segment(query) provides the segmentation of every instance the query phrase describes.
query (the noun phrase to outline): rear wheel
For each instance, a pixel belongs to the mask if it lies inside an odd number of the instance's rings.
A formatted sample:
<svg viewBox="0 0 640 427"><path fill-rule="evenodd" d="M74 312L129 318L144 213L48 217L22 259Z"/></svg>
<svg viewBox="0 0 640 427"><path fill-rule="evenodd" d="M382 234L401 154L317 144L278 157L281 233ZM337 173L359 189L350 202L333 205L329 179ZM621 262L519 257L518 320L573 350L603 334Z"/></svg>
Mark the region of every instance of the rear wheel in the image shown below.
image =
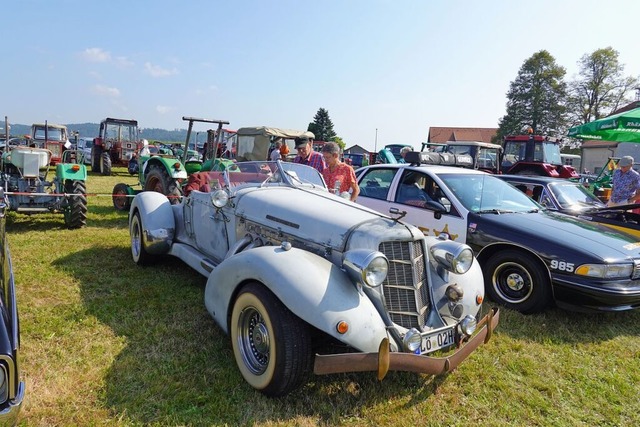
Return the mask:
<svg viewBox="0 0 640 427"><path fill-rule="evenodd" d="M74 180L65 180L65 192L69 194L68 205L64 210L65 224L69 229L77 229L86 226L87 208L86 187L84 181Z"/></svg>
<svg viewBox="0 0 640 427"><path fill-rule="evenodd" d="M94 146L91 152L91 160L92 172L100 172L101 170L101 159L102 153L103 151L101 146Z"/></svg>
<svg viewBox="0 0 640 427"><path fill-rule="evenodd" d="M129 189L130 187L126 184L120 183L115 185L112 194L112 199L114 208L119 211L128 211L131 205L131 199L132 198L128 197L130 192Z"/></svg>
<svg viewBox="0 0 640 427"><path fill-rule="evenodd" d="M112 167L112 163L110 155L111 154L107 151L102 153L101 158L101 171L100 171L103 176L107 176L111 175Z"/></svg>
<svg viewBox="0 0 640 427"><path fill-rule="evenodd" d="M551 287L549 275L546 268L542 263L527 252L514 250L504 250L495 254L484 263L483 270L485 281L485 288L491 299L496 302L502 304L511 309L527 314L541 312L551 304Z"/></svg>
<svg viewBox="0 0 640 427"><path fill-rule="evenodd" d="M179 204L181 193L175 180L169 176L168 172L162 167L158 165L149 166L144 188L147 191L155 191L165 195L168 197L171 204Z"/></svg>
<svg viewBox="0 0 640 427"><path fill-rule="evenodd" d="M134 262L139 265L149 265L152 261L152 257L144 247L143 234L143 227L139 212L136 212L132 219L130 227L131 253Z"/></svg>
<svg viewBox="0 0 640 427"><path fill-rule="evenodd" d="M240 371L246 381L253 387L268 396L280 396L288 393L297 388L304 382L311 371L312 365L311 339L307 325L290 311L273 293L259 283L253 282L243 287L234 303L231 319L230 330L234 355Z"/></svg>

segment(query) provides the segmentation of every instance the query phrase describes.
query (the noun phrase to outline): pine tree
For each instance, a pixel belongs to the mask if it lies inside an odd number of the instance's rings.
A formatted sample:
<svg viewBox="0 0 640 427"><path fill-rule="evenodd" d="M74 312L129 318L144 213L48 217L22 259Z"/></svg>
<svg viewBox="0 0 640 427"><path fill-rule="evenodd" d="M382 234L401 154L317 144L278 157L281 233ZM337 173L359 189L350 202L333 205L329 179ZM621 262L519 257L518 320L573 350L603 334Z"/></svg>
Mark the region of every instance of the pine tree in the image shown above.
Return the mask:
<svg viewBox="0 0 640 427"><path fill-rule="evenodd" d="M566 70L562 67L556 64L555 58L545 50L541 50L525 61L520 69L516 78L511 84L507 96L507 114L499 121L498 137L500 141L504 136L512 134L519 134L531 127L536 134L555 136L563 132L566 127L567 84L563 80Z"/></svg>
<svg viewBox="0 0 640 427"><path fill-rule="evenodd" d="M312 132L315 136L314 140L321 141L331 141L337 136L333 128L333 124L329 116L329 111L323 108L319 108L317 112L314 117L314 121L309 124L307 130Z"/></svg>

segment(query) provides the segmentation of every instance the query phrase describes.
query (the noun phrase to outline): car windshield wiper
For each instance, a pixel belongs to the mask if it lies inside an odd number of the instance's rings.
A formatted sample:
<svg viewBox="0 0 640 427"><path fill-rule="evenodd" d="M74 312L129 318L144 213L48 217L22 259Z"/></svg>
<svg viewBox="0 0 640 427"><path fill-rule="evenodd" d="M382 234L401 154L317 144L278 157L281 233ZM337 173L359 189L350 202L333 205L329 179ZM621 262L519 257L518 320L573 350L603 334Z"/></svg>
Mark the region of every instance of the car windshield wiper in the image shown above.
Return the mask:
<svg viewBox="0 0 640 427"><path fill-rule="evenodd" d="M492 209L487 209L481 210L476 213L481 214L490 213L493 214L500 214L513 213L515 212L511 210L507 210L494 208Z"/></svg>

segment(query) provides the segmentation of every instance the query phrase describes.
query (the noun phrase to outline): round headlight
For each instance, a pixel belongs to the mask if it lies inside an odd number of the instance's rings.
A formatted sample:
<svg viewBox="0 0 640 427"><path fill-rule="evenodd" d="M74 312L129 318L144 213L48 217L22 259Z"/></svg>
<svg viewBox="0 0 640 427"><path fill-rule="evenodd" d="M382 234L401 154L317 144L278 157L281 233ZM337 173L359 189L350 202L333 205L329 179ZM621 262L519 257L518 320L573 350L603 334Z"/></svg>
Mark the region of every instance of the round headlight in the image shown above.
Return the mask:
<svg viewBox="0 0 640 427"><path fill-rule="evenodd" d="M372 259L365 268L363 275L366 283L371 286L377 286L381 285L387 276L388 270L388 262L385 256L377 256Z"/></svg>
<svg viewBox="0 0 640 427"><path fill-rule="evenodd" d="M459 274L463 274L467 272L470 268L473 262L473 251L469 248L465 248L454 257L452 264L454 271Z"/></svg>
<svg viewBox="0 0 640 427"><path fill-rule="evenodd" d="M352 279L361 284L373 287L376 287L382 284L386 278L388 273L388 262L385 256L380 252L361 249L347 251L344 255L342 266Z"/></svg>
<svg viewBox="0 0 640 427"><path fill-rule="evenodd" d="M227 202L228 204L229 197L228 193L224 190L220 189L218 190L217 190L211 194L211 200L213 204L216 208L220 208L226 206Z"/></svg>
<svg viewBox="0 0 640 427"><path fill-rule="evenodd" d="M403 339L403 344L406 351L414 353L420 349L422 338L418 330L412 327L405 335Z"/></svg>
<svg viewBox="0 0 640 427"><path fill-rule="evenodd" d="M469 270L473 263L474 258L472 250L468 245L448 240L443 240L435 243L430 246L430 252L434 259L445 268L450 271L459 274L464 274Z"/></svg>
<svg viewBox="0 0 640 427"><path fill-rule="evenodd" d="M467 315L459 324L461 332L465 335L467 336L471 336L475 331L477 327L477 322L476 318L470 315Z"/></svg>

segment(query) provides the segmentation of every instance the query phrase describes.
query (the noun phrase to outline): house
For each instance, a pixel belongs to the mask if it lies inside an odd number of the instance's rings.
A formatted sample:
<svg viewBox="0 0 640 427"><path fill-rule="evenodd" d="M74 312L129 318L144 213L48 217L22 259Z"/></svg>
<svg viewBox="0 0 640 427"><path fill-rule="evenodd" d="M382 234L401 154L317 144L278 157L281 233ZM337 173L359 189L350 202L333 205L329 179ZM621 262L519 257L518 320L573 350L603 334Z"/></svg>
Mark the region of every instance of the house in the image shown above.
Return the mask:
<svg viewBox="0 0 640 427"><path fill-rule="evenodd" d="M445 143L449 141L475 141L491 143L493 138L497 135L498 128L478 128L456 127L430 127L427 142L430 143Z"/></svg>
<svg viewBox="0 0 640 427"><path fill-rule="evenodd" d="M354 145L344 150L344 153L351 154L369 154L369 151L362 147L358 145Z"/></svg>

